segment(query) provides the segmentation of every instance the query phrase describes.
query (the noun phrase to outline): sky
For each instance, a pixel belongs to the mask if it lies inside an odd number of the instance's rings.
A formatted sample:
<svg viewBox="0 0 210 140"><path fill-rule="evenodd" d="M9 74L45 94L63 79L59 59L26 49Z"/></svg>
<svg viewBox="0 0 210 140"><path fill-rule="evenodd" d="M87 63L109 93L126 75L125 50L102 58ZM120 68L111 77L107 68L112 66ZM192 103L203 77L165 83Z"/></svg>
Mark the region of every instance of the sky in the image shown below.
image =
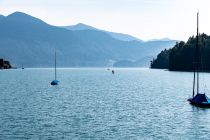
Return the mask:
<svg viewBox="0 0 210 140"><path fill-rule="evenodd" d="M16 11L23 12L41 19L49 24L59 26L74 25L72 24L82 23L93 26L100 29L104 29L110 31L124 33L132 35L140 39L145 40L165 38L168 38L187 41L189 37L196 34L196 14L199 9L200 17L200 32L204 32L210 35L210 0L0 0L0 14L7 16L8 15Z"/></svg>

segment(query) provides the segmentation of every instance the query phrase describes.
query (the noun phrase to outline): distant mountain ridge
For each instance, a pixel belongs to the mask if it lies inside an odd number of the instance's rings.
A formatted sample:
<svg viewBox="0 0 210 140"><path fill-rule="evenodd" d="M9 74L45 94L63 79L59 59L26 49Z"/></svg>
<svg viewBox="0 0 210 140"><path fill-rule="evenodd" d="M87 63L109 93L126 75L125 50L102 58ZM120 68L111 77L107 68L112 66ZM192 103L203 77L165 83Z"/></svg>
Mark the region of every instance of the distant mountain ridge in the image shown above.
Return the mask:
<svg viewBox="0 0 210 140"><path fill-rule="evenodd" d="M165 48L170 48L175 44L175 40L165 41L154 41L150 42L132 41L123 41L115 38L103 31L90 29L88 30L71 30L60 27L50 25L39 19L21 12L16 12L6 16L0 16L0 56L11 61L13 66L21 66L22 64L26 67L53 67L54 52L55 48L57 51L58 67L105 67L113 65L119 61L126 60L130 60L137 61L142 59L142 58L155 56L159 51ZM149 67L149 62L146 62L148 65Z"/></svg>
<svg viewBox="0 0 210 140"><path fill-rule="evenodd" d="M163 38L159 39L155 39L147 40L151 42L152 41L169 41L173 39L167 38Z"/></svg>
<svg viewBox="0 0 210 140"><path fill-rule="evenodd" d="M88 25L86 25L82 23L79 23L75 25L66 26L62 26L65 28L69 30L74 30L72 31L79 30L98 30L98 29Z"/></svg>
<svg viewBox="0 0 210 140"><path fill-rule="evenodd" d="M143 42L143 41L137 38L127 34L119 33L112 32L99 29L96 28L89 25L83 24L84 23L79 23L75 25L65 26L63 27L69 30L74 30L72 31L79 30L95 30L102 31L109 34L111 36L116 39L123 41L139 41Z"/></svg>

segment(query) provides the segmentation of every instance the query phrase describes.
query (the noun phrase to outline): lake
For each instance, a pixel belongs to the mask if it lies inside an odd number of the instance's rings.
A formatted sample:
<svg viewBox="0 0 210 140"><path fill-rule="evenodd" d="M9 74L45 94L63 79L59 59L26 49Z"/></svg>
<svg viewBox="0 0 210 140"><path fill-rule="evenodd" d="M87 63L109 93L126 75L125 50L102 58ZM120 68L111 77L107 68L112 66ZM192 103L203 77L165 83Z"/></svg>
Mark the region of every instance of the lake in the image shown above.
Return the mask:
<svg viewBox="0 0 210 140"><path fill-rule="evenodd" d="M58 79L61 83L57 86L51 86L50 83L54 78L54 69L32 69L0 70L0 139L8 140L21 139L127 139L209 139L210 135L210 109L203 109L192 106L187 102L187 98L192 96L193 73L189 72L171 72L164 70L152 70L147 68L131 69L115 69L114 75L105 68L60 68L58 71ZM203 73L201 76L201 91L205 90L208 96L210 96L210 73Z"/></svg>

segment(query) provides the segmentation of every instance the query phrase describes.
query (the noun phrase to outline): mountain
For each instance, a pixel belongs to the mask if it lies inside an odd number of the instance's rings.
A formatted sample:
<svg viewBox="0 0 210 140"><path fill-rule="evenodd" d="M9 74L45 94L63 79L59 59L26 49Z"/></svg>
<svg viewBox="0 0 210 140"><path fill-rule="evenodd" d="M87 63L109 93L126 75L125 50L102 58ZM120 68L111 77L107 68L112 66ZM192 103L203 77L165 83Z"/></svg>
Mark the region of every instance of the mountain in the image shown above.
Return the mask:
<svg viewBox="0 0 210 140"><path fill-rule="evenodd" d="M108 34L114 38L122 41L143 41L139 39L130 35L121 33L117 33L103 30L99 29L96 28L82 23L79 23L79 24L67 26L65 26L63 27L69 30L75 31L76 30L95 30L104 32Z"/></svg>
<svg viewBox="0 0 210 140"><path fill-rule="evenodd" d="M172 71L193 71L195 67L194 68L195 62L195 49L197 38L193 36L189 38L187 42L182 41L176 44L173 48L169 49L165 49L165 50L158 54L157 58L152 61L151 64L151 68L168 69ZM210 36L207 35L203 33L198 36L198 41L199 46L198 55L199 55L198 60L198 66L201 71L210 71L210 55L209 57L210 51Z"/></svg>
<svg viewBox="0 0 210 140"><path fill-rule="evenodd" d="M113 37L113 38L124 41L138 41L143 42L143 41L137 38L130 35L121 33L117 33L113 32L105 31L107 33Z"/></svg>
<svg viewBox="0 0 210 140"><path fill-rule="evenodd" d="M7 16L0 16L0 57L10 60L10 61L14 67L24 65L24 67L53 67L54 53L55 48L57 52L57 59L59 67L104 67L115 64L119 61L124 60L132 60L136 61L149 56L154 56L161 50L165 48L169 48L173 46L175 42L174 40L166 41L154 41L150 42L132 41L122 41L112 37L112 36L105 32L98 30L94 30L90 29L86 30L71 30L60 27L50 25L39 19L31 16L20 12L16 12Z"/></svg>
<svg viewBox="0 0 210 140"><path fill-rule="evenodd" d="M75 25L65 26L63 27L69 30L75 31L76 30L98 30L98 29L88 25L86 25L82 23L79 23Z"/></svg>
<svg viewBox="0 0 210 140"><path fill-rule="evenodd" d="M173 39L167 38L162 38L160 39L153 39L149 40L150 42L153 41L169 41Z"/></svg>
<svg viewBox="0 0 210 140"><path fill-rule="evenodd" d="M153 57L152 56L148 56L146 57L145 57L135 61L129 60L121 60L115 63L114 62L114 67L148 67L148 63L149 64Z"/></svg>

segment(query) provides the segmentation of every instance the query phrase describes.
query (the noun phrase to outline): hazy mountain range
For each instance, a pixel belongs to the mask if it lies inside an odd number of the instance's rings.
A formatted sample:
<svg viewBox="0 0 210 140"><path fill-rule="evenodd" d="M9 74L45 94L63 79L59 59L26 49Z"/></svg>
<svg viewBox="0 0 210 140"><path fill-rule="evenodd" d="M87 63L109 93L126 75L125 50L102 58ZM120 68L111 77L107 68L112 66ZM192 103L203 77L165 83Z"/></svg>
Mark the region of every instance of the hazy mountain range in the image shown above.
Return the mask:
<svg viewBox="0 0 210 140"><path fill-rule="evenodd" d="M123 61L134 63L132 66L149 66L150 59L156 56L162 49L171 47L175 44L175 40L157 40L145 42L129 35L110 32L102 30L83 24L78 24L73 26L59 27L50 25L39 19L20 12L16 12L7 16L0 16L0 58L8 59L14 66L21 66L22 64L26 67L52 67L54 62L54 51L56 48L57 56L58 66L63 67L106 67L114 65L117 66L126 66Z"/></svg>
<svg viewBox="0 0 210 140"><path fill-rule="evenodd" d="M74 31L79 30L95 30L104 32L108 34L112 37L119 40L124 41L143 41L139 39L130 35L121 33L117 33L103 30L99 29L96 28L88 25L82 24L84 23L79 23L79 24L68 26L63 27L66 28L66 29Z"/></svg>

